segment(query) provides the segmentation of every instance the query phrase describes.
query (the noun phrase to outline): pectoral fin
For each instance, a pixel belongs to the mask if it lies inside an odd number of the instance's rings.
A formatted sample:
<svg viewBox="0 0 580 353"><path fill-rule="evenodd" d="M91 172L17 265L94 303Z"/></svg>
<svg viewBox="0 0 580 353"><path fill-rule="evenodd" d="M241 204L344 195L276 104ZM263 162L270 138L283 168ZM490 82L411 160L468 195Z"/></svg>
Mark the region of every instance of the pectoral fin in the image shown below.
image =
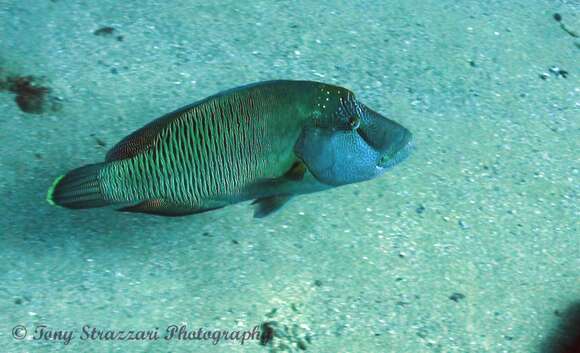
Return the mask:
<svg viewBox="0 0 580 353"><path fill-rule="evenodd" d="M304 177L307 170L305 164L297 159L288 170L280 177L259 179L253 183L249 184L244 191L246 194L252 196L249 198L254 198L261 199L262 197L270 197L267 195L273 195L281 193L289 183L301 181Z"/></svg>
<svg viewBox="0 0 580 353"><path fill-rule="evenodd" d="M260 180L253 184L247 187L246 192L255 197L262 195L270 195L283 192L290 192L290 194L284 195L269 196L259 197L252 202L252 205L256 205L254 213L254 218L263 218L278 210L292 197L291 193L288 189L288 185L302 181L307 170L305 164L299 160L296 160L288 170L281 177Z"/></svg>
<svg viewBox="0 0 580 353"><path fill-rule="evenodd" d="M297 181L302 180L307 169L305 164L304 163L300 161L296 161L292 166L286 173L283 177L288 180Z"/></svg>
<svg viewBox="0 0 580 353"><path fill-rule="evenodd" d="M291 197L291 195L284 195L280 196L275 196L256 199L251 203L256 205L254 213L254 218L262 218L267 216L280 209Z"/></svg>

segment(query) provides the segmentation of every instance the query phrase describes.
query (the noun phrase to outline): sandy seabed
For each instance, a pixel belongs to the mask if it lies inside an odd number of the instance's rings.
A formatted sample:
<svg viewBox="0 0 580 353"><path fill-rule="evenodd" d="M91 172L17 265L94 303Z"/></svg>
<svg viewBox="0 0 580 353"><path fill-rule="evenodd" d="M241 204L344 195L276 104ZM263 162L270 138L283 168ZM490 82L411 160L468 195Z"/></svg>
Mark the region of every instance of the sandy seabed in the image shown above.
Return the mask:
<svg viewBox="0 0 580 353"><path fill-rule="evenodd" d="M580 4L575 1L520 0L462 1L443 0L326 2L302 1L132 1L0 0L0 194L0 340L3 352L371 352L545 352L565 313L580 300L579 170L580 66ZM108 148L130 132L162 114L227 88L267 79L303 79L323 81L349 87L366 104L412 130L418 145L413 157L380 179L293 199L283 210L263 220L254 220L248 203L190 217L166 218L122 214L104 209L74 212L52 207L45 202L45 193L55 177L72 168L102 160ZM271 340L184 340L163 340L165 328L184 325L190 330L252 331L256 326L271 333ZM158 331L161 339L123 340L81 340L84 325L107 331ZM49 336L34 333L44 325Z"/></svg>

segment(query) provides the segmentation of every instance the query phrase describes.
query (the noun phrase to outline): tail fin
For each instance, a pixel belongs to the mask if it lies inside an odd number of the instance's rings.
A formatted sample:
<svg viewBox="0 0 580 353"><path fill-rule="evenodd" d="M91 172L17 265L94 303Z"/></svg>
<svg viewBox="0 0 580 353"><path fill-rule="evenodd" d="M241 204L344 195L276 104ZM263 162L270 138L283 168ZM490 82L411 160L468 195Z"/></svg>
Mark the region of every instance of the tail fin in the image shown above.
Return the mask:
<svg viewBox="0 0 580 353"><path fill-rule="evenodd" d="M105 163L98 163L81 167L73 170L64 175L59 177L54 181L47 194L47 201L51 204L73 209L103 207L111 203L105 200L100 188L98 177L99 172L105 165Z"/></svg>

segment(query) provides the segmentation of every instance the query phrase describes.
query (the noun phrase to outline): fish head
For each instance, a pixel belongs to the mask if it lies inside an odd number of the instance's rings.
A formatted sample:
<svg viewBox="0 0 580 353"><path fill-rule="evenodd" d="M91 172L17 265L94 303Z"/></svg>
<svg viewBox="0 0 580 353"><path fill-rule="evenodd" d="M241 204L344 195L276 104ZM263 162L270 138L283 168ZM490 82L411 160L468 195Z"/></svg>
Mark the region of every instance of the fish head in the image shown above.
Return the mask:
<svg viewBox="0 0 580 353"><path fill-rule="evenodd" d="M324 108L314 111L313 118L306 123L294 148L295 153L306 165L315 178L323 184L337 186L369 180L378 177L404 160L409 156L414 146L412 133L406 128L374 111L356 100L351 92L338 96L334 105L331 99L325 101Z"/></svg>

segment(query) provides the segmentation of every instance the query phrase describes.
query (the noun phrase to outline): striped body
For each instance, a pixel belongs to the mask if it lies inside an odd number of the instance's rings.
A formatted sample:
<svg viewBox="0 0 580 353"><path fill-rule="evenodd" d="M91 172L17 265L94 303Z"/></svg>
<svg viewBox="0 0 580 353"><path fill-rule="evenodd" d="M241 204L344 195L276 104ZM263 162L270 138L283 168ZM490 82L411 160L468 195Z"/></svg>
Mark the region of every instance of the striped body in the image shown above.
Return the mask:
<svg viewBox="0 0 580 353"><path fill-rule="evenodd" d="M155 133L149 147L129 158L111 161L99 174L99 182L105 199L113 203L132 203L140 201L162 199L192 210L220 207L229 204L258 197L255 193L269 194L268 190L257 190L251 187L261 181L279 178L296 162L293 147L304 121L311 115L312 94L316 89L308 82L296 82L274 81L233 90L207 99L160 118L164 125Z"/></svg>

